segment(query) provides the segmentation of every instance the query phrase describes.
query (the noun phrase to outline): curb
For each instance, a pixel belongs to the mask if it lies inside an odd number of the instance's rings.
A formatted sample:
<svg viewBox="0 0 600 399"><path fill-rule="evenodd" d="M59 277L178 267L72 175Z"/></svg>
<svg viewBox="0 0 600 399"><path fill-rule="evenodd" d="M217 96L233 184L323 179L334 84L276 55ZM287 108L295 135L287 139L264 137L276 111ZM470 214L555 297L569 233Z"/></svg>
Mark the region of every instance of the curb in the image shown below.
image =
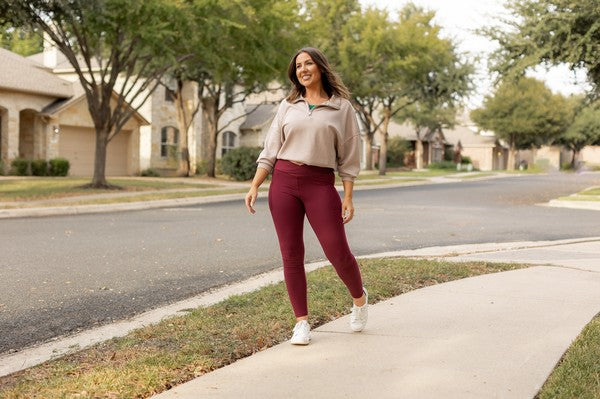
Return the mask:
<svg viewBox="0 0 600 399"><path fill-rule="evenodd" d="M115 212L153 209L173 206L192 205L242 200L245 198L245 193L235 193L201 197L194 197L146 201L103 204L79 205L58 206L25 208L0 209L0 219L32 217L57 216ZM358 185L354 187L354 191L364 191L389 188L435 184L447 184L465 181L476 181L517 176L521 175L506 175L499 174L464 180L458 179L452 179L440 180L435 178L422 181L412 181L403 183L400 179L389 183L375 184L362 186ZM342 186L335 186L338 191L344 190Z"/></svg>
<svg viewBox="0 0 600 399"><path fill-rule="evenodd" d="M552 207L558 207L576 209L593 210L600 211L600 201L579 201L557 200L550 200L546 205Z"/></svg>
<svg viewBox="0 0 600 399"><path fill-rule="evenodd" d="M149 325L156 324L165 319L186 313L191 309L203 306L209 306L222 301L231 296L247 293L261 288L265 286L283 281L283 268L277 269L254 276L242 281L211 289L194 297L142 313L132 318L88 330L69 336L58 337L48 342L29 347L18 352L0 356L0 376L4 376L83 349L98 343L114 338L123 336L136 329ZM550 241L516 242L472 244L434 247L377 253L356 257L360 259L393 257L426 258L455 257L461 255L506 251L522 249L548 247L596 241L600 241L600 236L584 238ZM320 261L305 265L306 273L328 265L329 261Z"/></svg>

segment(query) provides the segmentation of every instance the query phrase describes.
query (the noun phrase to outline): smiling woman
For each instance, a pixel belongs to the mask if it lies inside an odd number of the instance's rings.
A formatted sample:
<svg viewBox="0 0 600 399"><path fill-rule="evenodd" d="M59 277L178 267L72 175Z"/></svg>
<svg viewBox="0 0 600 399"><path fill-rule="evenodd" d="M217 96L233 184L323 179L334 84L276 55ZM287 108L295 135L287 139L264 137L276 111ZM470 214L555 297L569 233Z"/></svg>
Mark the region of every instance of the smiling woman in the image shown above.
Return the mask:
<svg viewBox="0 0 600 399"><path fill-rule="evenodd" d="M286 286L297 322L290 343L304 346L310 342L310 326L308 322L307 287L304 263L303 224L306 215L327 256L353 298L353 303L350 327L355 332L361 331L366 326L368 293L362 284L361 272L347 242L344 225L353 218L354 210L352 195L354 181L359 171L359 129L353 108L348 99L349 93L341 80L331 67L326 58L318 49L308 47L300 50L292 57L288 69L288 77L294 86L287 98L281 102L266 139L264 148L257 161L258 167L251 187L246 197L246 207L251 214L255 213L254 206L260 186L269 173L274 172L269 190L269 206L277 233L283 261ZM344 186L344 199L342 203L334 186L335 178L333 169L337 169Z"/></svg>

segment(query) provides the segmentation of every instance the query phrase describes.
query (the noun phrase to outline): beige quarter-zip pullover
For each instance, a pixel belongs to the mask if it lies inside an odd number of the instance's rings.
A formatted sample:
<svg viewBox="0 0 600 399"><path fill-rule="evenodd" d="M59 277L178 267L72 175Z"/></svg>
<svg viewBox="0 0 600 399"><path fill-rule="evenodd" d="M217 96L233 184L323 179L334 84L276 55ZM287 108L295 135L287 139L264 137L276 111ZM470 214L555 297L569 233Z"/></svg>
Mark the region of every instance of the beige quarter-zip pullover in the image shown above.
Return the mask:
<svg viewBox="0 0 600 399"><path fill-rule="evenodd" d="M276 115L267 134L264 147L257 161L258 166L271 172L277 159L282 159L322 167L336 168L343 181L354 181L359 172L360 166L359 151L360 139L358 125L353 107L349 101L334 95L327 101L310 110L307 101L302 97L290 102L284 99L280 104Z"/></svg>

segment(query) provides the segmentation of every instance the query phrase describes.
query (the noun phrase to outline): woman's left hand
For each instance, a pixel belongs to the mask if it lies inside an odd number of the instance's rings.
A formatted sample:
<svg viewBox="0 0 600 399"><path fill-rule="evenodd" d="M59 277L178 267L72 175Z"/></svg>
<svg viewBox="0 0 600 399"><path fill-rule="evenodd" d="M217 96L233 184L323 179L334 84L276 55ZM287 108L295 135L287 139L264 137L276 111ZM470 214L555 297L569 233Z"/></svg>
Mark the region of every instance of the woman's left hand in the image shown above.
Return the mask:
<svg viewBox="0 0 600 399"><path fill-rule="evenodd" d="M345 224L352 220L354 213L354 208L353 203L351 198L344 198L343 202L342 203L342 213L343 223Z"/></svg>

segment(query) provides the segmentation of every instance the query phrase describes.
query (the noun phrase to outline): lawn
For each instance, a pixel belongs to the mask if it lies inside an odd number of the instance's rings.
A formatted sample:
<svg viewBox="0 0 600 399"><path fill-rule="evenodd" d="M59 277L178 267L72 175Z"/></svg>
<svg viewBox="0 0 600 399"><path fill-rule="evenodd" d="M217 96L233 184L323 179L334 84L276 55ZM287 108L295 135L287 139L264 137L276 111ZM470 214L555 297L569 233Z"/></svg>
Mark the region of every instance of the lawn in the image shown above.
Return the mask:
<svg viewBox="0 0 600 399"><path fill-rule="evenodd" d="M6 202L13 201L28 201L54 199L58 199L73 196L100 194L108 192L129 192L186 188L205 188L216 187L215 185L205 184L194 184L194 185L156 180L128 179L108 179L109 184L120 186L123 190L104 190L83 188L82 186L90 182L90 179L78 178L37 178L15 179L0 180L0 201Z"/></svg>
<svg viewBox="0 0 600 399"><path fill-rule="evenodd" d="M563 357L559 364L552 373L536 397L536 399L552 399L563 398L592 399L600 398L600 315L588 324Z"/></svg>
<svg viewBox="0 0 600 399"><path fill-rule="evenodd" d="M90 398L102 397L145 398L289 339L291 329L295 322L283 281L250 293L233 296L217 304L192 310L188 314L167 319L156 325L136 330L124 337L114 339L81 351L5 377L0 377L0 398L58 398L67 397ZM397 258L359 260L364 281L369 288L370 303L375 303L418 288L477 275L516 269L523 265L480 262L457 263ZM307 273L311 327L315 328L346 314L350 307L347 290L331 266Z"/></svg>

